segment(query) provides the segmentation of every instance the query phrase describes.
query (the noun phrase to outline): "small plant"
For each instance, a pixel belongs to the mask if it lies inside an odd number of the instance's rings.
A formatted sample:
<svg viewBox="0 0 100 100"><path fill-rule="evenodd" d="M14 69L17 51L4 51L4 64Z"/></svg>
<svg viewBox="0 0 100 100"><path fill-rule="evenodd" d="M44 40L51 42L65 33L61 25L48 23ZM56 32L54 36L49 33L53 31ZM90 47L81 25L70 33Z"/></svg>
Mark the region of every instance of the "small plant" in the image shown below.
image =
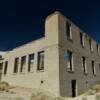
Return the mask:
<svg viewBox="0 0 100 100"><path fill-rule="evenodd" d="M42 92L39 92L37 95L37 100L48 100L49 98L49 96Z"/></svg>
<svg viewBox="0 0 100 100"><path fill-rule="evenodd" d="M65 99L61 97L58 97L54 98L54 100L63 100Z"/></svg>
<svg viewBox="0 0 100 100"><path fill-rule="evenodd" d="M17 97L13 100L23 100L23 98L21 97Z"/></svg>
<svg viewBox="0 0 100 100"><path fill-rule="evenodd" d="M36 94L33 93L31 97L31 100L36 100Z"/></svg>
<svg viewBox="0 0 100 100"><path fill-rule="evenodd" d="M87 95L93 95L99 92L95 91L97 90L90 89L84 94Z"/></svg>
<svg viewBox="0 0 100 100"><path fill-rule="evenodd" d="M36 94L33 93L31 97L31 100L56 100L54 99L50 96L42 92L39 92ZM55 99L58 100L60 99Z"/></svg>
<svg viewBox="0 0 100 100"><path fill-rule="evenodd" d="M100 94L96 94L95 97L96 100L100 100Z"/></svg>
<svg viewBox="0 0 100 100"><path fill-rule="evenodd" d="M0 91L8 91L9 85L7 82L0 82Z"/></svg>
<svg viewBox="0 0 100 100"><path fill-rule="evenodd" d="M82 100L88 100L88 98L87 97L83 97Z"/></svg>
<svg viewBox="0 0 100 100"><path fill-rule="evenodd" d="M1 81L0 84L6 84L4 85L9 86L9 84L7 82L3 81Z"/></svg>

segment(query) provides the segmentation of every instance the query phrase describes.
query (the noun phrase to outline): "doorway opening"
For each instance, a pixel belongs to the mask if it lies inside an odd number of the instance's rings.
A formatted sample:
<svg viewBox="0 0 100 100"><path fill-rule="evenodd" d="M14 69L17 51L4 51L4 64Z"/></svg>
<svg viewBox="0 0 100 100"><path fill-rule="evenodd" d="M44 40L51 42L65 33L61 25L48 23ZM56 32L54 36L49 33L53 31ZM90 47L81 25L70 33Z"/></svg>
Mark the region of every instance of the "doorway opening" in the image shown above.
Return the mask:
<svg viewBox="0 0 100 100"><path fill-rule="evenodd" d="M72 80L71 82L72 86L72 97L76 97L77 95L77 85L76 80Z"/></svg>

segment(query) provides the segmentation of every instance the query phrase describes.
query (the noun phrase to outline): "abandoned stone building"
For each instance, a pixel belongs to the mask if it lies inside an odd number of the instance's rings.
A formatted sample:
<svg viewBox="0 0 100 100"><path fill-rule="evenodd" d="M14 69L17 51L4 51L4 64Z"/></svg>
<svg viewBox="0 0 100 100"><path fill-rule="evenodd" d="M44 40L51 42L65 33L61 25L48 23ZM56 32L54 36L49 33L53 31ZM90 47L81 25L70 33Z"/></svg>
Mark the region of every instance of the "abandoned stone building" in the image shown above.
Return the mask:
<svg viewBox="0 0 100 100"><path fill-rule="evenodd" d="M3 55L0 59L1 80L4 81L8 82L10 84L15 86L19 86L31 88L37 88L46 90L51 92L55 94L56 95L66 97L74 97L81 94L82 93L90 87L96 84L100 84L100 45L83 31L73 23L67 18L59 12L54 12L54 13L50 15L46 18L45 25L45 36L39 39L26 44L19 47L17 47L10 51L6 52Z"/></svg>

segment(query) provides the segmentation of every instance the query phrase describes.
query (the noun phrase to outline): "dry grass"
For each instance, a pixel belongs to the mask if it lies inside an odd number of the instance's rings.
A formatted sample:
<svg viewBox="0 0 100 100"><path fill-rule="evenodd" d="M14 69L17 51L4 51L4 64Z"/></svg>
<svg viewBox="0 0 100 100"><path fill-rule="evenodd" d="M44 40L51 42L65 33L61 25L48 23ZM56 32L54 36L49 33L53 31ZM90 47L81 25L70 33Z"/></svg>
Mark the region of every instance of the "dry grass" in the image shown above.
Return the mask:
<svg viewBox="0 0 100 100"><path fill-rule="evenodd" d="M32 100L65 100L61 97L53 97L49 95L45 94L47 93L40 92L36 94L33 93L31 99Z"/></svg>
<svg viewBox="0 0 100 100"><path fill-rule="evenodd" d="M95 97L96 100L100 100L100 94L96 94Z"/></svg>
<svg viewBox="0 0 100 100"><path fill-rule="evenodd" d="M32 94L31 100L51 100L51 97L42 92L40 92L36 94Z"/></svg>
<svg viewBox="0 0 100 100"><path fill-rule="evenodd" d="M83 94L87 95L95 95L96 93L100 93L100 85L96 85L94 86L88 90L88 91Z"/></svg>
<svg viewBox="0 0 100 100"><path fill-rule="evenodd" d="M18 97L14 98L14 100L23 100L23 98L21 97Z"/></svg>
<svg viewBox="0 0 100 100"><path fill-rule="evenodd" d="M88 100L88 98L87 97L83 97L82 100Z"/></svg>

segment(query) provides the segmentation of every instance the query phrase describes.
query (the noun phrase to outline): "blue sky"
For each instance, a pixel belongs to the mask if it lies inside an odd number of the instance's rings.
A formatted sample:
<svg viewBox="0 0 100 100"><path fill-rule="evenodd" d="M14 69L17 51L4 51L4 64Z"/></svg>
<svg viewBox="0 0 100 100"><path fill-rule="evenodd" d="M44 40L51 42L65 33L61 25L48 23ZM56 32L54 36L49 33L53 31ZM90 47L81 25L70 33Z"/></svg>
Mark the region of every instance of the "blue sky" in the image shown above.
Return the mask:
<svg viewBox="0 0 100 100"><path fill-rule="evenodd" d="M98 0L58 0L3 0L1 1L0 2L0 51L5 50L9 50L17 46L19 46L35 39L42 37L44 32L44 22L46 17L50 14L55 11L59 11L69 18L70 19L78 26L84 31L94 38L94 39L100 43L100 1Z"/></svg>

